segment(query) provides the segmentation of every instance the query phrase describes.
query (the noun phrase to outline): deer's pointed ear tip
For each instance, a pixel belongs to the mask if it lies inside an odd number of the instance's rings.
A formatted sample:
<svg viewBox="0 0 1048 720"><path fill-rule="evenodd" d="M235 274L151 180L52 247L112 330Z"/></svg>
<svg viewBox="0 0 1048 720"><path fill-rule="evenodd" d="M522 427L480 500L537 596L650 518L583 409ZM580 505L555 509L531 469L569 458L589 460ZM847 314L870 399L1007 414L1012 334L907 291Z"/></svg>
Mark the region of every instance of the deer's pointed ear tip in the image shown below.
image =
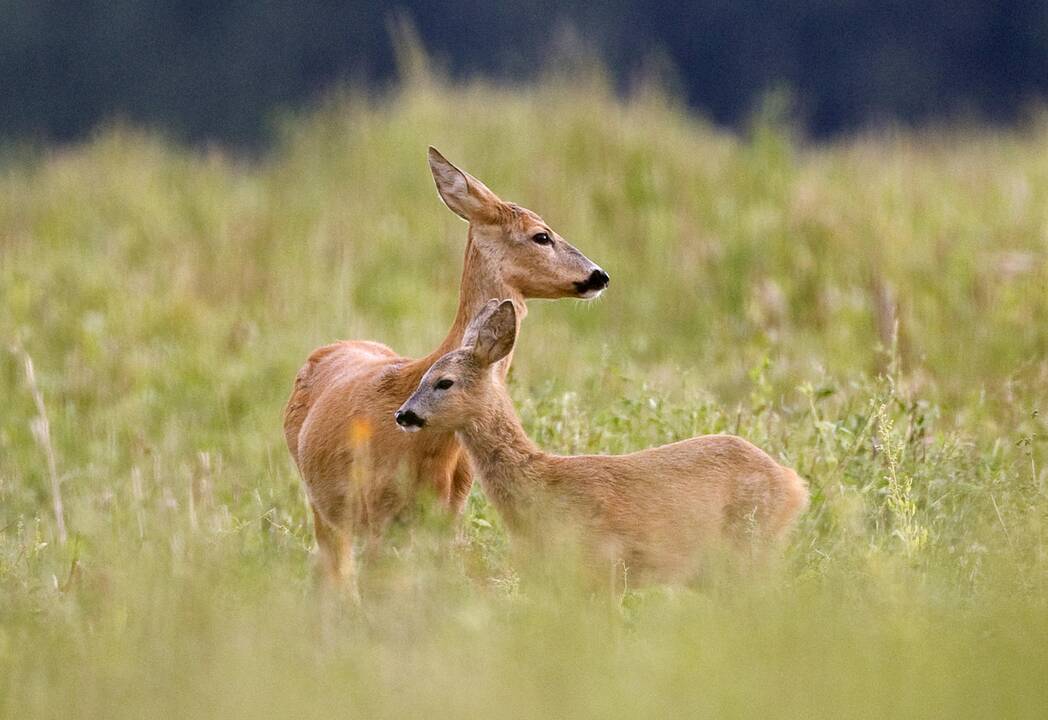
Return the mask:
<svg viewBox="0 0 1048 720"><path fill-rule="evenodd" d="M442 162L446 163L447 162L443 155L433 146L429 144L427 154L430 161Z"/></svg>
<svg viewBox="0 0 1048 720"><path fill-rule="evenodd" d="M493 315L497 314L506 320L515 323L516 315L516 306L512 300L507 299L499 302L498 305L493 312Z"/></svg>
<svg viewBox="0 0 1048 720"><path fill-rule="evenodd" d="M478 314L487 318L493 313L497 311L501 302L499 298L492 298L486 301L482 309Z"/></svg>

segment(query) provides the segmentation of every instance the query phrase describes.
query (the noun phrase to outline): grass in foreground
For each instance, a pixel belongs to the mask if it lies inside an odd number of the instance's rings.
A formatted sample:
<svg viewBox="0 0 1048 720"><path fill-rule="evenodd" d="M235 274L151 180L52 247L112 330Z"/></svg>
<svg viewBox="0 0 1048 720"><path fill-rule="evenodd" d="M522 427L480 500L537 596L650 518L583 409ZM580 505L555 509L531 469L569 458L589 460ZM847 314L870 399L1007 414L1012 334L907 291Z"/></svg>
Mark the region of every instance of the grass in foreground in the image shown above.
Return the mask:
<svg viewBox="0 0 1048 720"><path fill-rule="evenodd" d="M114 128L84 145L6 163L0 177L0 703L4 716L94 717L307 715L712 716L1041 716L1048 703L1048 558L1044 412L1048 387L1048 132L1042 124L1015 135L972 131L870 137L826 148L806 148L765 123L744 140L715 133L655 93L619 102L597 81L506 90L419 80L381 101L349 96L287 123L278 147L255 163L173 147L150 135ZM550 584L530 582L510 558L502 526L479 493L471 499L465 547L449 548L444 527L402 527L362 614L325 607L314 594L309 571L311 538L303 496L280 434L279 414L295 371L311 347L341 336L378 339L418 355L436 345L453 315L465 228L436 199L425 165L424 145L434 143L504 196L530 206L613 275L612 288L600 304L536 304L524 327L511 384L528 433L549 450L622 452L704 432L737 431L810 478L814 500L779 568L765 579L718 581L688 591L634 590L612 606L572 587L570 575ZM61 543L53 512L49 455L64 496L68 541ZM34 359L35 385L26 381L25 354ZM45 434L34 392L43 401L50 426Z"/></svg>

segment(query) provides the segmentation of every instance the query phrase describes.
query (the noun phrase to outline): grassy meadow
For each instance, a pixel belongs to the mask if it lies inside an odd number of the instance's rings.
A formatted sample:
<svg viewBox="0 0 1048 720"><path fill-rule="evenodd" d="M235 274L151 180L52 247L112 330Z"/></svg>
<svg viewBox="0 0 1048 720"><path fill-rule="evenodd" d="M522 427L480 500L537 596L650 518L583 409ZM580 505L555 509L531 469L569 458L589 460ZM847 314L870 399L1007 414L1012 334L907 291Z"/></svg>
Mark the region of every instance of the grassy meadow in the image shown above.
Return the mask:
<svg viewBox="0 0 1048 720"><path fill-rule="evenodd" d="M712 128L656 90L618 99L597 74L512 89L417 76L381 97L346 90L307 112L282 118L273 147L257 157L180 146L153 132L114 125L80 145L42 150L7 148L0 156L0 713L11 718L280 717L1045 717L1048 702L1048 119L1039 115L1018 131L954 128L888 131L821 146L805 145L769 112L738 136ZM611 288L599 302L532 303L510 382L525 427L543 447L558 452L623 452L702 433L732 431L750 439L810 479L813 500L777 567L758 577L718 576L695 589L635 589L612 603L574 588L569 570L545 583L523 578L498 518L475 487L458 545L436 517L397 529L375 590L359 609L332 607L313 588L310 516L281 432L281 411L296 370L313 347L340 338L372 338L419 356L440 342L454 314L466 226L439 203L425 160L429 143L502 195L533 209L612 275ZM64 504L65 541L53 511L56 482Z"/></svg>

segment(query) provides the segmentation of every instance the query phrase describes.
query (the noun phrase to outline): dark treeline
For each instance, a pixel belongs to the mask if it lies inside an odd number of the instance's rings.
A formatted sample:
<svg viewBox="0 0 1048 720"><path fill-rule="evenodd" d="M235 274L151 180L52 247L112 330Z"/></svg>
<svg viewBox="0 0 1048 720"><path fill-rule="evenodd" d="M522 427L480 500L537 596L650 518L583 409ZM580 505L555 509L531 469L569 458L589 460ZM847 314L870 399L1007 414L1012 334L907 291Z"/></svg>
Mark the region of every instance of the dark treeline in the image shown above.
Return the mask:
<svg viewBox="0 0 1048 720"><path fill-rule="evenodd" d="M800 125L814 136L825 136L887 121L910 123L958 117L1009 123L1048 93L1048 0L805 0L782 2L743 0L560 2L529 0L439 2L408 0L396 6L366 2L247 0L0 0L0 137L63 140L79 137L113 116L164 127L180 137L252 144L265 136L266 122L276 109L296 106L336 83L384 84L396 75L396 61L389 30L392 17L410 17L427 50L456 77L482 73L512 80L527 79L563 55L567 37L599 55L624 85L652 62L674 68L675 86L699 112L726 126L743 123L767 90L789 89Z"/></svg>

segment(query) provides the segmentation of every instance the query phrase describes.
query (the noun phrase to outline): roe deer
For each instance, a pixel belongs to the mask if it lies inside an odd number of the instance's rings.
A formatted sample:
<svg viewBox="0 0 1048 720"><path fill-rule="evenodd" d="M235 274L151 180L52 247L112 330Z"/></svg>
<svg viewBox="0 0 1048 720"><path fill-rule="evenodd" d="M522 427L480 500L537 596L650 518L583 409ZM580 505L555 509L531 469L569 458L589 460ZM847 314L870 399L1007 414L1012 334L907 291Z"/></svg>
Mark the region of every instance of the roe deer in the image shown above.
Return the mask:
<svg viewBox="0 0 1048 720"><path fill-rule="evenodd" d="M500 376L491 367L513 351L518 326L514 302L491 300L468 327L460 347L436 361L423 376L418 387L395 414L395 420L405 431L456 433L470 455L483 489L512 532L542 543L565 529L578 532L585 558L592 563L623 563L640 582L684 582L697 572L703 551L752 543L759 550L782 536L809 501L805 481L743 438L727 435L702 436L626 455L557 456L541 451L525 434Z"/></svg>
<svg viewBox="0 0 1048 720"><path fill-rule="evenodd" d="M458 514L469 494L473 474L452 431L411 437L399 432L389 418L415 388L432 363L459 345L468 322L491 296L508 297L518 303L523 317L526 298L594 298L608 286L609 275L553 231L535 212L501 200L479 181L452 165L435 148L429 147L429 163L439 194L446 206L469 223L457 315L445 339L432 354L417 360L401 357L385 345L368 341L344 341L316 349L298 373L283 416L287 446L302 476L313 512L321 572L336 585L352 581L354 543L360 538L374 542L419 489L426 488L449 510ZM505 379L511 359L506 353L495 372Z"/></svg>

